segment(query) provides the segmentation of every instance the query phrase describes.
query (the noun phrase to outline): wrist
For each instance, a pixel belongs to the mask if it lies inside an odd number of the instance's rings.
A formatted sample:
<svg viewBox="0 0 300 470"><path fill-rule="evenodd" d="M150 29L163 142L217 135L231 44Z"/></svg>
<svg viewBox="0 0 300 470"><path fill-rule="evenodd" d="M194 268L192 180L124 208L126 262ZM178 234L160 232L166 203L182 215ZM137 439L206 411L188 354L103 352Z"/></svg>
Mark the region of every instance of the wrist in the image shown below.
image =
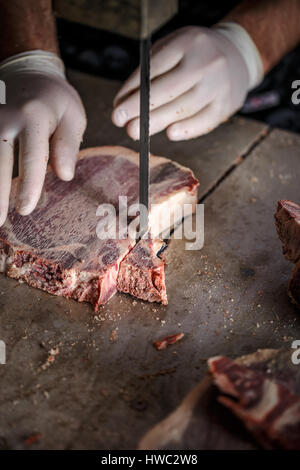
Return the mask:
<svg viewBox="0 0 300 470"><path fill-rule="evenodd" d="M261 56L254 42L246 30L240 25L234 22L225 22L225 21L216 24L213 28L228 39L238 50L245 63L248 72L249 80L248 91L257 86L262 80L264 76L264 69Z"/></svg>
<svg viewBox="0 0 300 470"><path fill-rule="evenodd" d="M33 50L11 56L0 63L0 77L2 78L13 73L39 73L47 75L54 75L65 79L65 69L64 64L60 57L54 53L41 50Z"/></svg>

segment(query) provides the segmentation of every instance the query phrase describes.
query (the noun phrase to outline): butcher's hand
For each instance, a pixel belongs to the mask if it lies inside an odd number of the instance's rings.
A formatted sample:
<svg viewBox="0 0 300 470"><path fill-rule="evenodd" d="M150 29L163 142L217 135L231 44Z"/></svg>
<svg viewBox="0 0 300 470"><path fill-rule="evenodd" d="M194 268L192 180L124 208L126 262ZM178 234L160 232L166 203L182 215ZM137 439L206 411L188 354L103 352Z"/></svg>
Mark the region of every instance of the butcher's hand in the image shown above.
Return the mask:
<svg viewBox="0 0 300 470"><path fill-rule="evenodd" d="M57 176L66 182L73 178L79 148L86 125L86 115L80 98L75 90L65 79L63 62L53 53L41 51L32 51L14 56L0 64L0 79L6 84L6 104L0 104L0 226L4 223L7 215L12 176L15 144L18 140L19 148L19 183L17 197L17 209L21 215L27 215L33 211L40 197L45 177L47 164L49 160Z"/></svg>
<svg viewBox="0 0 300 470"><path fill-rule="evenodd" d="M183 140L193 138L207 133L229 117L242 106L248 91L259 83L263 76L263 67L260 55L254 43L244 28L235 23L223 22L210 29L202 27L187 27L178 30L154 44L152 49L151 66L150 117L150 134L154 134L165 129L170 140ZM115 97L112 118L115 125L121 127L126 126L129 136L134 139L139 139L139 100L140 72L138 68L125 83Z"/></svg>

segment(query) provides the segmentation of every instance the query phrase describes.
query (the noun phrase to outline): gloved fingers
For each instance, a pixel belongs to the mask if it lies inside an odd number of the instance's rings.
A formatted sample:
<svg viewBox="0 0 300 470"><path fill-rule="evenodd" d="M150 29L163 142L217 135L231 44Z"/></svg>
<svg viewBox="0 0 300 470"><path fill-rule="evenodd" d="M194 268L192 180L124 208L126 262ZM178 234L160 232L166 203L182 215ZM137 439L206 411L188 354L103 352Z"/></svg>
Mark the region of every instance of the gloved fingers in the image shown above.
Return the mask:
<svg viewBox="0 0 300 470"><path fill-rule="evenodd" d="M19 136L19 180L17 205L18 211L21 215L27 215L32 212L39 200L43 186L49 155L49 123L47 118L41 116L39 120L34 119L28 120L25 127L21 132Z"/></svg>
<svg viewBox="0 0 300 470"><path fill-rule="evenodd" d="M0 139L10 140L14 141L14 140L18 135L24 125L24 121L22 113L18 112L18 110L12 108L7 105L0 107Z"/></svg>
<svg viewBox="0 0 300 470"><path fill-rule="evenodd" d="M173 141L186 140L200 136L208 133L213 130L216 126L225 120L225 117L222 111L222 108L219 102L214 101L192 117L183 120L178 122L171 125L167 128L167 135L169 139Z"/></svg>
<svg viewBox="0 0 300 470"><path fill-rule="evenodd" d="M14 158L14 144L12 139L6 139L0 138L0 226L3 225L6 219L8 210L13 168Z"/></svg>
<svg viewBox="0 0 300 470"><path fill-rule="evenodd" d="M86 126L86 119L84 113L79 114L77 110L70 108L63 117L51 139L50 146L50 162L53 169L59 178L65 181L70 181L74 176L75 168L79 149Z"/></svg>
<svg viewBox="0 0 300 470"><path fill-rule="evenodd" d="M175 36L175 32L170 35L155 42L151 50L150 71L150 79L152 80L172 69L178 65L183 56L182 50L174 44L174 48L172 48L172 42ZM116 108L127 96L140 87L140 68L139 66L124 83L114 99L113 104Z"/></svg>
<svg viewBox="0 0 300 470"><path fill-rule="evenodd" d="M167 103L172 101L192 88L198 80L200 79L193 74L186 74L185 68L180 65L163 75L158 77L151 82L150 105L150 109L151 111ZM119 127L123 127L131 120L139 116L140 112L140 89L124 100L112 113L112 119L115 125Z"/></svg>
<svg viewBox="0 0 300 470"><path fill-rule="evenodd" d="M201 85L194 87L176 99L154 110L150 114L150 126L149 130L151 135L155 134L165 129L173 123L185 119L194 115L210 103L213 99L214 90L211 90L205 86ZM130 137L135 140L139 139L140 125L140 119L136 118L127 124L127 132Z"/></svg>

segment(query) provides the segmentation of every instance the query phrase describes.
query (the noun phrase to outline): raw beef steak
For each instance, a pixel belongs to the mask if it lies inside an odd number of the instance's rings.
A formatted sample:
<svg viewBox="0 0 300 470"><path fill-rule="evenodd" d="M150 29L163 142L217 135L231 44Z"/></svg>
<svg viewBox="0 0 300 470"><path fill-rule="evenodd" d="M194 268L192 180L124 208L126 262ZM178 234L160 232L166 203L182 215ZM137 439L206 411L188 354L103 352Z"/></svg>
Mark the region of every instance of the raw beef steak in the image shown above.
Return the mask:
<svg viewBox="0 0 300 470"><path fill-rule="evenodd" d="M110 203L118 210L119 196L127 196L129 205L138 201L139 172L138 165L138 154L124 147L99 147L80 151L75 178L70 182L60 181L51 170L47 172L43 193L37 208L28 216L20 216L15 209L16 193L18 178L13 180L9 213L5 225L0 228L0 271L16 279L24 280L30 285L44 290L50 293L92 303L95 307L108 301L117 291L117 280L120 264L137 242L132 238L102 240L97 237L96 228L100 219L96 214L99 204ZM167 206L171 211L176 204L197 203L197 182L192 171L164 158L152 156L150 162L150 205L155 204L150 212L150 224L152 236L157 237L156 226Z"/></svg>
<svg viewBox="0 0 300 470"><path fill-rule="evenodd" d="M263 447L267 448L300 449L300 375L299 366L292 365L291 358L292 351L277 351L271 352L262 350L253 355L247 356L236 361L221 356L209 359L208 364L215 383L223 394L219 397L219 401L233 412L244 424L249 431L253 434Z"/></svg>
<svg viewBox="0 0 300 470"><path fill-rule="evenodd" d="M294 268L292 271L291 277L289 281L288 292L292 301L300 308L300 206L293 202L282 200L278 202L277 211L275 215L275 222L278 234L282 244L283 253L287 259L295 264Z"/></svg>
<svg viewBox="0 0 300 470"><path fill-rule="evenodd" d="M275 221L278 234L283 246L283 253L288 260L296 264L300 259L300 206L291 201L279 200L277 207L277 211L275 215Z"/></svg>
<svg viewBox="0 0 300 470"><path fill-rule="evenodd" d="M237 358L233 361L223 356L216 357L209 360L209 366L211 373L207 374L202 380L167 417L147 432L138 445L138 449L149 450L157 449L204 450L234 450L256 449L254 440L247 439L247 434L241 427L235 416L248 428L260 444L266 448L286 448L299 449L300 441L299 407L300 395L300 366L292 363L292 354L298 353L293 349L284 350L262 349L248 355ZM224 409L223 404L232 412L232 416ZM217 388L213 385L215 381Z"/></svg>
<svg viewBox="0 0 300 470"><path fill-rule="evenodd" d="M153 240L150 238L141 241L137 244L121 264L118 277L117 290L123 292L128 293L141 299L151 302L160 302L165 305L168 303L165 282L164 261L157 256L164 244L160 239Z"/></svg>

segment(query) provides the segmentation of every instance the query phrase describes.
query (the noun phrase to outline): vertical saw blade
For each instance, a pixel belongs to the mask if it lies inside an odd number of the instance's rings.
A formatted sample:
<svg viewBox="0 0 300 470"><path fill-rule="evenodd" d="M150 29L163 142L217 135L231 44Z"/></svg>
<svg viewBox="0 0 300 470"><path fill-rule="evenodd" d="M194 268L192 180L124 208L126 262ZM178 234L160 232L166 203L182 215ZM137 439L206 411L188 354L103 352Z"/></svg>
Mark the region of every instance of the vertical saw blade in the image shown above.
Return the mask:
<svg viewBox="0 0 300 470"><path fill-rule="evenodd" d="M142 38L140 44L141 85L140 88L140 167L140 175L139 202L147 208L147 213L141 212L140 219L140 233L144 234L148 229L149 190L149 157L150 149L149 126L149 111L150 89L150 56L151 40L149 35L145 38Z"/></svg>

